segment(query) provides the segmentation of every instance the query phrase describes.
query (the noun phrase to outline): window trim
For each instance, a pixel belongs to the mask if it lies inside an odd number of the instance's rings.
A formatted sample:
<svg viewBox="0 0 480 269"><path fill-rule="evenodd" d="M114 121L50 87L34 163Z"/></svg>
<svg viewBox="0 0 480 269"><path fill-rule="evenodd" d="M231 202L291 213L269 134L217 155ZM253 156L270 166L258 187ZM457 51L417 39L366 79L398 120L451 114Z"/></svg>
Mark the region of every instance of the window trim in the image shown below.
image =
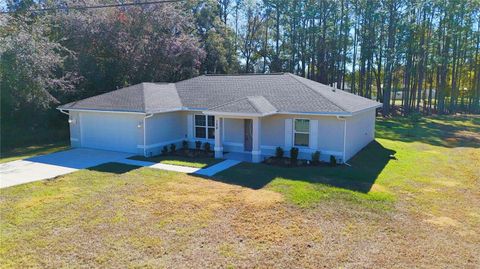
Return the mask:
<svg viewBox="0 0 480 269"><path fill-rule="evenodd" d="M295 118L293 119L292 134L292 143L293 147L304 148L309 148L310 146L310 135L311 137L310 123L311 119L307 118ZM308 132L306 132L296 131L295 124L296 120L307 120L308 122ZM297 145L295 142L295 134L307 134L308 136L308 141L306 146L302 145Z"/></svg>
<svg viewBox="0 0 480 269"><path fill-rule="evenodd" d="M212 141L216 138L215 137L211 138L208 138L208 133L209 129L214 129L215 127L215 117L210 115L200 114L193 114L193 129L194 133L193 136L195 140L201 140L208 141L206 140ZM201 116L205 118L205 125L197 125L196 122L196 116ZM199 138L201 137L197 137L197 128L204 128L205 130L205 137ZM213 117L214 121L214 126L209 126L208 119L208 117ZM212 135L215 136L215 135L216 134Z"/></svg>

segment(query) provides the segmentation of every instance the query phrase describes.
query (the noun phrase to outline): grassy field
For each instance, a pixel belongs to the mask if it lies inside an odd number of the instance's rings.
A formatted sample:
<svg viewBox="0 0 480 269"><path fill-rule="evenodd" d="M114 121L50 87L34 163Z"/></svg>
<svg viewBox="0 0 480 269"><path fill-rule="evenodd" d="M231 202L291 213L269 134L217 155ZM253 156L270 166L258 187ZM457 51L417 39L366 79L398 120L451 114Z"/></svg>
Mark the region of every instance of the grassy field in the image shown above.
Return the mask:
<svg viewBox="0 0 480 269"><path fill-rule="evenodd" d="M242 164L225 171L211 180L184 174L117 164L108 164L53 179L0 190L0 230L1 234L0 263L5 268L42 267L111 267L181 268L190 267L250 268L254 267L297 268L341 267L346 268L478 268L480 264L480 158L480 117L436 117L420 120L378 120L377 139L351 161L351 167L279 168L261 164ZM395 154L398 160L388 160L389 154Z"/></svg>
<svg viewBox="0 0 480 269"><path fill-rule="evenodd" d="M222 160L206 157L198 157L194 158L185 156L177 156L169 155L165 156L161 155L160 156L150 157L139 156L135 156L128 158L130 159L160 163L174 165L184 166L198 168L204 168L220 162Z"/></svg>
<svg viewBox="0 0 480 269"><path fill-rule="evenodd" d="M46 144L38 145L25 146L11 149L2 150L0 157L0 163L8 162L23 159L29 158L34 156L47 154L52 153L58 151L69 149L69 145L65 142L61 142L59 143L50 143Z"/></svg>

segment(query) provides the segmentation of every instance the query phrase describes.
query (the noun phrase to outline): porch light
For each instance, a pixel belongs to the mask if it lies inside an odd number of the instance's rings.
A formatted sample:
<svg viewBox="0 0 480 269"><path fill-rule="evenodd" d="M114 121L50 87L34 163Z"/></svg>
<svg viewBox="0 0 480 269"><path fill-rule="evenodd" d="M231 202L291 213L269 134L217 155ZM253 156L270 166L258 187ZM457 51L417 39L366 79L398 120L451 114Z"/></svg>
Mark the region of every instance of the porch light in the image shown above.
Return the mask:
<svg viewBox="0 0 480 269"><path fill-rule="evenodd" d="M137 126L137 128L142 128L143 124L142 122L139 122Z"/></svg>
<svg viewBox="0 0 480 269"><path fill-rule="evenodd" d="M76 120L74 119L69 119L68 122L70 124L75 124L76 122Z"/></svg>

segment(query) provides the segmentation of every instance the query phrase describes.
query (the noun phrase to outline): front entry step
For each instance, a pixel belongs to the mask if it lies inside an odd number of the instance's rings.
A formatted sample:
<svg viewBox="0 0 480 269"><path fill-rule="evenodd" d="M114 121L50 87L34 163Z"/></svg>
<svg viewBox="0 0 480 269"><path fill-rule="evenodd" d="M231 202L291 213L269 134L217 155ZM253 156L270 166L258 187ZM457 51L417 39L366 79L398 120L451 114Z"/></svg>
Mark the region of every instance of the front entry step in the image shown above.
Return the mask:
<svg viewBox="0 0 480 269"><path fill-rule="evenodd" d="M212 166L208 167L204 169L201 169L193 173L196 174L206 176L212 176L231 167L241 163L241 161L233 160L226 160Z"/></svg>

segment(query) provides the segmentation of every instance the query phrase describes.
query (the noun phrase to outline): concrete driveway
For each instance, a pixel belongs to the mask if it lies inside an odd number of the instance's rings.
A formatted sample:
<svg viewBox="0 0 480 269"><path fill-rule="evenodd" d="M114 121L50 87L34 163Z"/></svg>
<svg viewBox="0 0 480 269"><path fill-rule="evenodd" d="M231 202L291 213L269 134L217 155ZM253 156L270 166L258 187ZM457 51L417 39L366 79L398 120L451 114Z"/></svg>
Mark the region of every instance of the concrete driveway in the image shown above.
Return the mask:
<svg viewBox="0 0 480 269"><path fill-rule="evenodd" d="M104 163L122 160L135 154L100 150L82 148L78 148L46 155L38 156L23 160L19 160L6 163L0 164L0 188L2 188L40 180L51 178L73 172L82 169L99 165Z"/></svg>

